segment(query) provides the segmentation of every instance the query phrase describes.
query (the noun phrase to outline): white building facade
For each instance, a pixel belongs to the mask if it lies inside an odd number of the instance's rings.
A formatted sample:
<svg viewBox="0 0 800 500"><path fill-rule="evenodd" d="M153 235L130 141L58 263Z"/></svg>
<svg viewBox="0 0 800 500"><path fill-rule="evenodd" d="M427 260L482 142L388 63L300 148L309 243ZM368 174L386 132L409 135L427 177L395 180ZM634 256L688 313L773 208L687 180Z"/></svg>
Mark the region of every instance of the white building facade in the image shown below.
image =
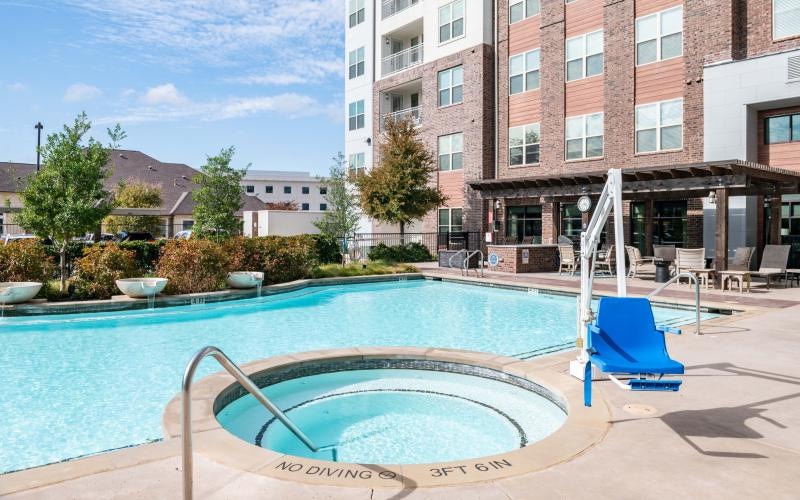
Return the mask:
<svg viewBox="0 0 800 500"><path fill-rule="evenodd" d="M246 195L256 197L264 203L278 203L295 202L299 211L324 211L328 209L327 194L327 187L323 178L311 175L307 172L275 171L267 171L249 170L241 182Z"/></svg>

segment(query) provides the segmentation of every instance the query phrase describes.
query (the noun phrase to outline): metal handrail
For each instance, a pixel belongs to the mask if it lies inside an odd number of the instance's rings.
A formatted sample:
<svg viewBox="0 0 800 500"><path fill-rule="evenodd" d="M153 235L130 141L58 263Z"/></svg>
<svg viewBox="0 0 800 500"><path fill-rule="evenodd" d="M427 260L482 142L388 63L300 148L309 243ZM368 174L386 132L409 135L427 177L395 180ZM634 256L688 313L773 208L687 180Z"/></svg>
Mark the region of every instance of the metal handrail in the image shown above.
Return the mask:
<svg viewBox="0 0 800 500"><path fill-rule="evenodd" d="M696 317L696 330L695 334L701 335L700 325L701 321L700 300L700 287L698 278L693 273L686 272L680 273L670 279L648 295L648 299L655 296L665 289L669 285L685 277L694 281L695 285L695 295Z"/></svg>
<svg viewBox="0 0 800 500"><path fill-rule="evenodd" d="M484 255L482 250L477 250L467 254L465 258L462 263L462 276L465 271L468 277L469 266L469 262L472 256L479 254L480 256L479 262L480 264L481 277L484 277ZM477 276L477 267L476 269L476 278Z"/></svg>
<svg viewBox="0 0 800 500"><path fill-rule="evenodd" d="M193 466L192 443L191 402L191 385L196 370L200 362L210 355L274 416L278 420L282 423L313 452L319 452L321 448L316 446L284 413L267 398L246 374L219 349L213 346L207 346L196 353L187 365L183 376L181 393L182 415L182 427L181 431L182 449L183 483L183 500L191 500L193 495Z"/></svg>
<svg viewBox="0 0 800 500"><path fill-rule="evenodd" d="M463 252L465 253L469 251L466 249L461 249L449 257L448 262L448 267L451 268L453 267L453 259L461 253ZM463 268L463 263L462 266Z"/></svg>

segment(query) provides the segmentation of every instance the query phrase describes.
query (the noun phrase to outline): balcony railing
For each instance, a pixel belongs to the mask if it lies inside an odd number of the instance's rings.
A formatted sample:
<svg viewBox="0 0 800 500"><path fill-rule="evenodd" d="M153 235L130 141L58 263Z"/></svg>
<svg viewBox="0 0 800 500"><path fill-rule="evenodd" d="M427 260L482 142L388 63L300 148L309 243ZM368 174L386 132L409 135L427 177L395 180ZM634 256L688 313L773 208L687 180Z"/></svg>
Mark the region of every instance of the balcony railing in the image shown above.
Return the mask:
<svg viewBox="0 0 800 500"><path fill-rule="evenodd" d="M381 126L382 131L386 126L386 122L397 120L410 119L414 124L418 126L422 124L420 109L422 109L418 106L394 112L386 113L382 115Z"/></svg>
<svg viewBox="0 0 800 500"><path fill-rule="evenodd" d="M385 57L382 61L382 75L385 76L400 71L409 67L414 66L423 62L423 44L417 45Z"/></svg>
<svg viewBox="0 0 800 500"><path fill-rule="evenodd" d="M414 5L422 1L423 0L384 0L382 4L382 19L385 19Z"/></svg>

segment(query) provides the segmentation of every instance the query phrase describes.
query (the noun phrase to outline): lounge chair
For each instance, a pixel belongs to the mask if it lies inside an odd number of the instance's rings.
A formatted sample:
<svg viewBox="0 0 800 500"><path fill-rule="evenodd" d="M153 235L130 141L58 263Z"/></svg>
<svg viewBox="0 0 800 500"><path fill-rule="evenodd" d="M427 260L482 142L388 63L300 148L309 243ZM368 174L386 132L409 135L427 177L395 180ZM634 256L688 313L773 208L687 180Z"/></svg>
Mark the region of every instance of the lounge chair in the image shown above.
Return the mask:
<svg viewBox="0 0 800 500"><path fill-rule="evenodd" d="M696 275L701 285L708 289L714 269L706 267L705 248L688 249L676 248L676 273L679 274L688 272ZM687 283L691 286L691 280ZM680 279L677 281L680 283Z"/></svg>
<svg viewBox="0 0 800 500"><path fill-rule="evenodd" d="M661 391L678 391L681 383L679 380L664 380L660 377L666 374L684 374L684 365L670 358L666 348L664 333L673 333L680 334L680 330L670 327L656 327L650 303L646 298L612 297L602 297L599 302L596 321L588 326L587 337L587 348L589 355L589 360L586 364L584 376L584 400L586 406L591 406L592 365L609 374L609 378L617 385L626 390ZM623 382L611 374L631 374L639 377Z"/></svg>
<svg viewBox="0 0 800 500"><path fill-rule="evenodd" d="M573 244L573 240L568 237L564 235L560 235L557 239L557 243L560 245L568 245L572 246Z"/></svg>
<svg viewBox="0 0 800 500"><path fill-rule="evenodd" d="M760 267L757 272L752 272L751 275L766 278L766 288L769 289L772 278L777 277L779 280L782 276L786 280L787 270L786 272L791 245L766 245L764 250Z"/></svg>
<svg viewBox="0 0 800 500"><path fill-rule="evenodd" d="M750 268L753 256L755 253L755 247L740 247L735 249L733 258L728 266L728 270L733 271L750 271Z"/></svg>
<svg viewBox="0 0 800 500"><path fill-rule="evenodd" d="M653 257L642 257L641 253L638 247L630 246L625 246L625 247L629 262L628 278L636 278L638 274L642 273L647 274L655 274L656 268L653 262Z"/></svg>
<svg viewBox="0 0 800 500"><path fill-rule="evenodd" d="M614 245L610 245L606 251L602 259L599 259L595 262L594 271L603 270L607 271L610 275L614 275Z"/></svg>
<svg viewBox="0 0 800 500"><path fill-rule="evenodd" d="M560 259L559 274L560 276L563 272L567 272L572 277L579 265L579 261L576 255L576 253L571 244L567 245L559 244L558 246Z"/></svg>

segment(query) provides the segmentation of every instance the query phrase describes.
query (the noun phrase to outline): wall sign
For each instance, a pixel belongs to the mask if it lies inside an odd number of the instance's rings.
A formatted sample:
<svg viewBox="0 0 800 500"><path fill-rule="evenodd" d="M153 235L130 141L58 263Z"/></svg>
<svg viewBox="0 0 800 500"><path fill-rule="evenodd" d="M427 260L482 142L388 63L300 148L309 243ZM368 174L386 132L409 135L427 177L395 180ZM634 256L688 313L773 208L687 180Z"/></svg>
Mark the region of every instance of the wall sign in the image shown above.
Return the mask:
<svg viewBox="0 0 800 500"><path fill-rule="evenodd" d="M499 259L498 255L494 253L490 253L488 257L488 262L490 266L495 267L499 264Z"/></svg>
<svg viewBox="0 0 800 500"><path fill-rule="evenodd" d="M523 249L522 252L522 262L523 264L527 264L529 263L529 259L530 253L529 249Z"/></svg>

